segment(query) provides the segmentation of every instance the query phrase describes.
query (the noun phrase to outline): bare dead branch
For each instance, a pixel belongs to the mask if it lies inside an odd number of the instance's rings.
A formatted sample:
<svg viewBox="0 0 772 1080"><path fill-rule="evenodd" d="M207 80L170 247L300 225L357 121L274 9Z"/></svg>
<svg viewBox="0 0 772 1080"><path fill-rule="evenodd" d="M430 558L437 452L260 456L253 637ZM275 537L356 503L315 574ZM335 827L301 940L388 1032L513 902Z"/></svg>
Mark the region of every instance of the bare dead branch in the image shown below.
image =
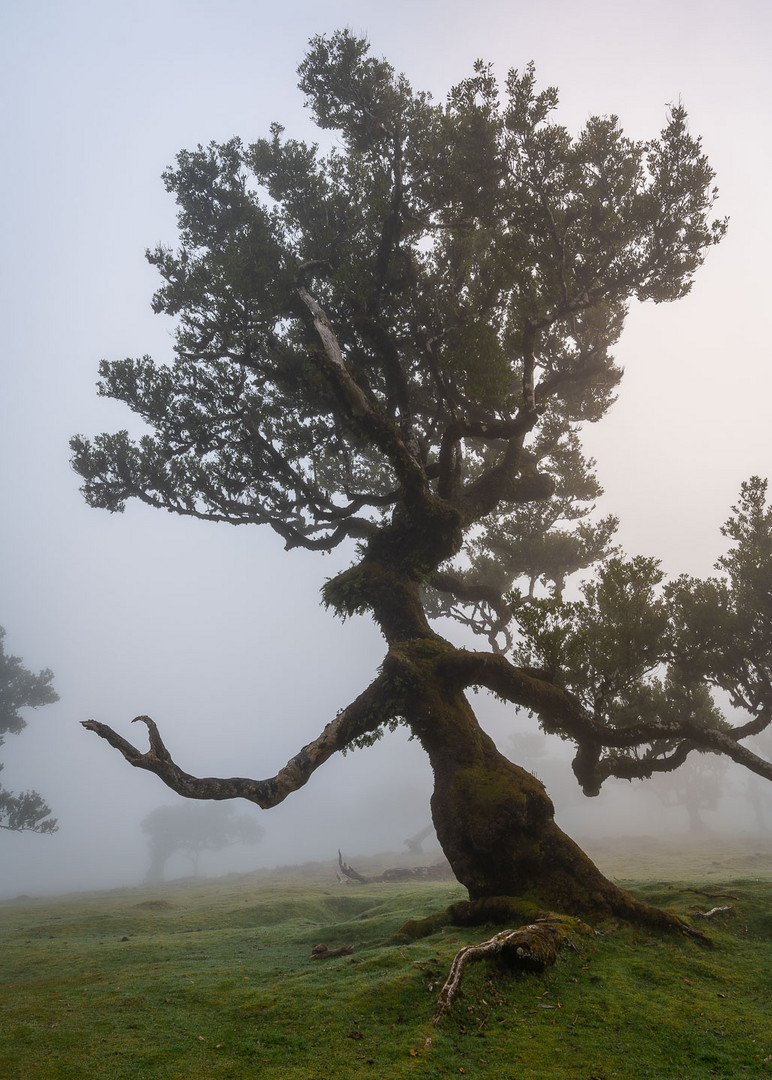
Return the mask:
<svg viewBox="0 0 772 1080"><path fill-rule="evenodd" d="M731 905L715 906L708 911L704 912L694 909L689 909L689 916L694 917L710 918L720 913L731 911L732 907Z"/></svg>
<svg viewBox="0 0 772 1080"><path fill-rule="evenodd" d="M328 959L343 955L347 955L353 953L354 949L354 944L345 945L335 949L331 949L324 943L315 945L311 953L311 959L317 960L322 959Z"/></svg>
<svg viewBox="0 0 772 1080"><path fill-rule="evenodd" d="M261 780L238 777L225 778L195 777L181 769L173 760L161 737L155 722L147 716L138 716L131 722L143 722L148 728L150 749L144 753L105 724L92 720L82 722L82 726L98 735L119 751L131 765L153 772L171 789L186 798L220 800L242 797L265 809L278 805L292 792L304 786L314 771L338 751L345 749L355 739L375 730L391 717L383 695L384 677L380 675L361 695L326 726L318 738L304 747L272 778Z"/></svg>
<svg viewBox="0 0 772 1080"><path fill-rule="evenodd" d="M340 872L344 877L362 884L369 884L371 880L361 874L355 869L344 862L340 848L338 851L338 861Z"/></svg>
<svg viewBox="0 0 772 1080"><path fill-rule="evenodd" d="M334 330L323 308L304 286L300 284L297 288L298 296L310 314L315 329L322 343L326 362L320 365L330 385L344 409L350 423L382 450L392 463L407 494L425 499L428 495L428 486L423 468L410 451L394 426L359 385L346 365L341 348Z"/></svg>

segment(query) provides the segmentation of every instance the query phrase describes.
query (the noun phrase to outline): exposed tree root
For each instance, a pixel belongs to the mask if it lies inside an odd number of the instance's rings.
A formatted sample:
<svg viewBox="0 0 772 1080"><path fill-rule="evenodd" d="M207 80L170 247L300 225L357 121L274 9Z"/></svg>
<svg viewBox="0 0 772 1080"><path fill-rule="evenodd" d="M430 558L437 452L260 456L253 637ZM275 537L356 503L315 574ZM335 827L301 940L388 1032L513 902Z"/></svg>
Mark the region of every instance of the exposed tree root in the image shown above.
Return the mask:
<svg viewBox="0 0 772 1080"><path fill-rule="evenodd" d="M447 925L468 926L488 924L509 925L530 922L534 923L551 918L562 918L571 920L575 917L564 915L555 915L531 902L517 897L499 896L456 902L444 910L418 920L409 920L397 931L392 940L401 945L430 935ZM675 913L662 910L639 901L628 894L623 894L629 897L629 905L617 915L621 922L645 926L652 930L694 937L706 944L712 944L708 938ZM608 918L608 912L601 910L600 917ZM585 913L581 913L589 921L596 922Z"/></svg>
<svg viewBox="0 0 772 1080"><path fill-rule="evenodd" d="M553 914L516 930L505 930L478 944L464 947L456 955L451 965L448 977L437 999L437 1007L433 1021L435 1026L450 1008L459 989L465 968L470 964L491 957L498 957L513 967L529 971L540 971L555 963L560 948L570 943L571 932L586 934L591 933L590 928L579 920Z"/></svg>
<svg viewBox="0 0 772 1080"><path fill-rule="evenodd" d="M521 924L541 918L548 914L535 905L514 897L493 897L475 901L459 901L440 911L421 919L412 919L403 924L391 940L395 943L404 944L429 936L446 926L470 926L486 924L510 925L514 923Z"/></svg>

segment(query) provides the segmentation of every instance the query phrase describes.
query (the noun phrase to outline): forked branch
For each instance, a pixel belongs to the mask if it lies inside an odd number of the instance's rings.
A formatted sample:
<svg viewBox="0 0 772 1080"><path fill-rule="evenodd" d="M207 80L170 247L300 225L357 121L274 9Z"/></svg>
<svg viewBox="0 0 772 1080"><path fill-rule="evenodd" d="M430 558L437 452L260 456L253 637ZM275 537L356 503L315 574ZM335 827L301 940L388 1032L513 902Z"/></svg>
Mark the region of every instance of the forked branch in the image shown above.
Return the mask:
<svg viewBox="0 0 772 1080"><path fill-rule="evenodd" d="M311 775L335 753L348 747L353 740L374 731L392 717L382 702L388 697L383 693L384 676L380 676L326 727L318 738L304 747L272 778L261 780L238 777L223 778L211 777L196 777L182 770L173 760L161 737L156 723L149 716L137 716L132 722L143 722L148 728L150 748L144 753L105 724L92 720L81 722L85 728L96 733L121 753L131 765L153 772L171 789L186 798L217 800L244 798L265 809L278 805L290 794L305 785Z"/></svg>

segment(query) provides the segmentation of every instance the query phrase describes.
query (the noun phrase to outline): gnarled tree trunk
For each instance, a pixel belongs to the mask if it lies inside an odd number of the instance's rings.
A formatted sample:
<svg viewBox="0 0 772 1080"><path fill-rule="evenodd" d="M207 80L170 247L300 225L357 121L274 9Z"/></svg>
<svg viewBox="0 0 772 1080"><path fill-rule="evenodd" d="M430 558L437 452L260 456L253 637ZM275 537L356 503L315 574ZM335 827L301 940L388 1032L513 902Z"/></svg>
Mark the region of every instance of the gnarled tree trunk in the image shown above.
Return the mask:
<svg viewBox="0 0 772 1080"><path fill-rule="evenodd" d="M652 923L671 924L671 918L646 906L608 880L585 853L555 824L553 804L540 780L499 753L491 738L482 730L463 692L443 686L441 670L432 678L424 673L424 708L411 709L409 723L428 754L434 772L434 790L431 801L432 816L439 841L457 879L466 887L473 902L496 897L516 897L530 901L540 908L589 917L615 916Z"/></svg>
<svg viewBox="0 0 772 1080"><path fill-rule="evenodd" d="M171 788L187 798L209 799L246 798L265 808L276 805L306 782L311 774L334 753L362 740L371 741L382 725L401 718L420 741L432 764L435 784L431 807L436 833L456 878L467 888L473 905L497 897L521 898L540 908L588 918L611 915L673 929L685 929L679 920L639 902L605 878L586 854L555 824L552 803L540 781L502 755L478 723L464 691L479 682L495 690L500 672L488 657L458 649L430 629L420 599L420 576L388 560L367 558L329 583L326 593L340 610L371 610L390 646L379 675L364 692L274 777L266 780L190 776L173 761L154 722L147 716L135 718L147 725L151 747L145 754L103 724L91 720L84 724L116 747L132 765L155 772ZM507 695L522 706L535 707L545 685L504 661L504 673L522 689Z"/></svg>
<svg viewBox="0 0 772 1080"><path fill-rule="evenodd" d="M437 836L455 876L467 889L472 902L495 897L516 897L531 901L541 908L590 917L613 915L650 922L671 922L607 880L585 853L555 824L553 804L540 780L502 755L480 726L464 692L470 678L461 673L466 654L433 632L426 620L416 580L391 570L391 576L399 578L399 590L381 588L386 576L381 567L373 577L379 587L369 592L368 601L391 646L382 670L391 694L401 699L406 722L429 756L435 780L430 807ZM364 562L356 570L368 570Z"/></svg>

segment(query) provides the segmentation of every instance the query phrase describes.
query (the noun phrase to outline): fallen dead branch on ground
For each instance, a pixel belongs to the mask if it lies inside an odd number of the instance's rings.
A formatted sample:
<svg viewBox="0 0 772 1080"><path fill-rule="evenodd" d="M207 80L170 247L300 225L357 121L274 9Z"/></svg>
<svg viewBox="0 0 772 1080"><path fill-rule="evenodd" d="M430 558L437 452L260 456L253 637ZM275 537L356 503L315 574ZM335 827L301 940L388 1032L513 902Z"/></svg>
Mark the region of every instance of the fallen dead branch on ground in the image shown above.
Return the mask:
<svg viewBox="0 0 772 1080"><path fill-rule="evenodd" d="M312 949L311 958L316 960L321 959L328 959L343 955L351 954L354 950L353 944L343 946L335 949L331 949L325 944L318 944Z"/></svg>
<svg viewBox="0 0 772 1080"><path fill-rule="evenodd" d="M405 882L415 880L443 880L452 878L452 870L445 859L431 866L407 867L399 867L387 869L379 875L371 877L367 877L345 862L339 849L338 854L339 873L338 878L341 882L347 879L361 884Z"/></svg>

